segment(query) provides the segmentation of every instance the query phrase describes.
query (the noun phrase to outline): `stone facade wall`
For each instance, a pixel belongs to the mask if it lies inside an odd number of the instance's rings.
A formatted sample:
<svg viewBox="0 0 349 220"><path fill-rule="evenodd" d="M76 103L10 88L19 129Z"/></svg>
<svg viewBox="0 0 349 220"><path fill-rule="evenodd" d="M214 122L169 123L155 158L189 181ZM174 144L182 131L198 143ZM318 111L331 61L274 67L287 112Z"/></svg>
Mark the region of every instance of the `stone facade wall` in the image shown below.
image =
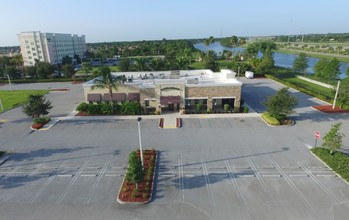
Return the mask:
<svg viewBox="0 0 349 220"><path fill-rule="evenodd" d="M235 97L234 107L240 107L241 97L241 87L223 86L217 86L215 87L186 87L186 91L185 94L186 98L191 97L208 97L207 107L212 110L212 97Z"/></svg>

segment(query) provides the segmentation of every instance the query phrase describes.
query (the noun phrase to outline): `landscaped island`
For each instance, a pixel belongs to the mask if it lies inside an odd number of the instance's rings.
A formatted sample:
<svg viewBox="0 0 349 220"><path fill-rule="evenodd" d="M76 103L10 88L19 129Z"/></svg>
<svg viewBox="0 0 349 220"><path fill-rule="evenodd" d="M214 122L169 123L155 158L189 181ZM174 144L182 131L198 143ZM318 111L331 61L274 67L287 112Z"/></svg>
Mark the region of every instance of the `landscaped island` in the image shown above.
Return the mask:
<svg viewBox="0 0 349 220"><path fill-rule="evenodd" d="M118 195L117 200L120 204L137 203L146 203L151 200L154 187L154 182L156 171L157 151L153 149L151 150L143 150L143 158L144 162L143 167L141 161L140 150L135 151L131 152L129 158L127 171L122 184Z"/></svg>

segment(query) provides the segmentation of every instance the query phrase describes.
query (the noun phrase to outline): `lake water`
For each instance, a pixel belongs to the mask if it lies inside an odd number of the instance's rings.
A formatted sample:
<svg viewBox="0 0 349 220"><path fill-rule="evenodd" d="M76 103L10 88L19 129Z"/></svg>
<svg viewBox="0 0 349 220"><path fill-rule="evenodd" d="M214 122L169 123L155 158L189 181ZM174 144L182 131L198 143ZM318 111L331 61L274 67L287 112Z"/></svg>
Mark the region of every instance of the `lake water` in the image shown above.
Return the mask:
<svg viewBox="0 0 349 220"><path fill-rule="evenodd" d="M244 49L245 48L237 47L226 47L221 45L220 42L216 42L212 44L207 46L205 44L201 43L195 44L194 47L199 50L206 52L209 50L213 50L214 51L219 55L219 53L223 52L223 50L228 50L233 52L236 54L243 51ZM275 65L283 67L292 68L293 64L294 61L297 56L298 55L292 54L288 54L276 52L274 52L274 57ZM307 70L308 73L314 73L314 68L315 64L319 61L319 58L308 57L308 61L309 67ZM346 78L346 73L345 75L346 70L349 66L349 63L341 62L340 70L341 72L340 78Z"/></svg>

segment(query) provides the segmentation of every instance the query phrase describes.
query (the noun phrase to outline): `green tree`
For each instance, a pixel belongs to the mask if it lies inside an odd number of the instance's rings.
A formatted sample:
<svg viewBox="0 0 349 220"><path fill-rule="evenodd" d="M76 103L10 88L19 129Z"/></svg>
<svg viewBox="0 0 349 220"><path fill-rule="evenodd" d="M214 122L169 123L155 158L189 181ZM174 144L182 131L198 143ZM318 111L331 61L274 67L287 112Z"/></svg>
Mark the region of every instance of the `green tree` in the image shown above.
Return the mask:
<svg viewBox="0 0 349 220"><path fill-rule="evenodd" d="M32 118L40 118L41 115L47 115L52 107L51 102L45 99L43 95L30 95L28 99L28 102L24 105L22 110L25 115Z"/></svg>
<svg viewBox="0 0 349 220"><path fill-rule="evenodd" d="M142 182L144 179L144 171L143 166L141 160L137 155L136 152L132 152L129 156L129 162L128 160L129 166L128 171L128 175L131 179L136 185L137 190L138 188L138 183Z"/></svg>
<svg viewBox="0 0 349 220"><path fill-rule="evenodd" d="M334 150L338 150L339 149L343 146L342 139L345 136L340 130L342 124L340 121L339 123L333 124L330 130L323 138L323 142L322 146L330 149L330 154L333 154Z"/></svg>
<svg viewBox="0 0 349 220"><path fill-rule="evenodd" d="M204 44L207 46L215 42L215 40L213 36L210 36L210 37L204 40Z"/></svg>
<svg viewBox="0 0 349 220"><path fill-rule="evenodd" d="M19 72L15 66L11 65L12 66L6 66L5 70L5 74L6 74L10 76L10 78L15 79L19 79L21 77L21 73Z"/></svg>
<svg viewBox="0 0 349 220"><path fill-rule="evenodd" d="M293 64L293 69L297 72L304 73L305 76L306 74L306 70L309 66L308 62L308 58L306 54L304 53L300 53L294 61Z"/></svg>
<svg viewBox="0 0 349 220"><path fill-rule="evenodd" d="M34 66L26 66L25 68L24 66L24 71L27 77L28 76L34 78L36 77L36 67Z"/></svg>
<svg viewBox="0 0 349 220"><path fill-rule="evenodd" d="M98 77L94 79L94 85L90 87L93 91L96 88L108 89L109 93L110 100L112 100L112 96L113 90L117 91L119 85L123 78L122 76L117 76L119 77L114 76L111 74L111 70L109 67L105 66L101 66L97 71L96 73L98 76Z"/></svg>
<svg viewBox="0 0 349 220"><path fill-rule="evenodd" d="M91 73L92 67L90 62L83 62L82 64L82 68L85 73L85 80L87 77L87 75L90 71Z"/></svg>
<svg viewBox="0 0 349 220"><path fill-rule="evenodd" d="M340 63L338 59L334 58L330 61L326 59L322 58L324 59L321 59L316 63L314 68L315 70L315 75L317 78L329 81L335 80L339 77L340 73Z"/></svg>
<svg viewBox="0 0 349 220"><path fill-rule="evenodd" d="M50 77L54 70L54 68L51 64L47 62L43 62L37 61L35 65L36 69L36 74L38 79L39 78L44 79Z"/></svg>
<svg viewBox="0 0 349 220"><path fill-rule="evenodd" d="M131 64L130 59L124 58L123 60L122 58L119 64L119 67L121 72L126 72L131 70Z"/></svg>
<svg viewBox="0 0 349 220"><path fill-rule="evenodd" d="M263 55L260 62L257 64L256 71L258 74L262 74L262 75L267 73L274 67L274 63L273 54L271 51L272 50L266 50Z"/></svg>
<svg viewBox="0 0 349 220"><path fill-rule="evenodd" d="M294 107L296 107L297 103L297 98L293 96L289 93L288 88L281 88L275 95L268 97L264 103L264 104L267 108L267 112L268 112L279 121L282 120L293 111Z"/></svg>
<svg viewBox="0 0 349 220"><path fill-rule="evenodd" d="M68 56L66 56L62 58L62 60L61 64L63 65L68 64L72 64L72 58Z"/></svg>
<svg viewBox="0 0 349 220"><path fill-rule="evenodd" d="M62 70L64 74L65 77L72 78L70 77L74 76L75 72L74 66L71 64L66 64L62 66Z"/></svg>

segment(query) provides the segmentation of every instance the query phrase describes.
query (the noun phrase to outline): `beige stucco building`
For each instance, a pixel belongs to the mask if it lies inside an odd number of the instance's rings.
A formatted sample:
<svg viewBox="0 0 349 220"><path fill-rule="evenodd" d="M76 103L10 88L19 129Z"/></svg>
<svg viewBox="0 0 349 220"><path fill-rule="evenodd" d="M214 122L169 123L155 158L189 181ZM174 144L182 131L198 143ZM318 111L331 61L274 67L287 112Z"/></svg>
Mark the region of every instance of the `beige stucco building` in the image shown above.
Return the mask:
<svg viewBox="0 0 349 220"><path fill-rule="evenodd" d="M199 104L202 110L222 110L227 103L232 110L236 107L240 107L242 82L235 78L236 73L230 70L223 70L220 72L213 72L210 70L181 70L179 71L141 72L124 72L112 73L116 76L124 75L127 80L118 86L118 91L113 91L112 101L116 102L135 101L139 101L142 106L149 112L157 110L161 112L164 111L178 111L185 108L187 110L196 110ZM83 85L86 102L97 102L110 101L110 96L107 89L91 88L95 80L91 80Z"/></svg>
<svg viewBox="0 0 349 220"><path fill-rule="evenodd" d="M74 59L74 55L78 55L82 59L87 49L84 35L79 36L77 35L54 33L42 33L38 31L33 31L29 32L21 32L18 36L19 41L24 64L24 66L35 66L35 60L46 62L53 64L57 64L62 63L62 57L68 56Z"/></svg>

